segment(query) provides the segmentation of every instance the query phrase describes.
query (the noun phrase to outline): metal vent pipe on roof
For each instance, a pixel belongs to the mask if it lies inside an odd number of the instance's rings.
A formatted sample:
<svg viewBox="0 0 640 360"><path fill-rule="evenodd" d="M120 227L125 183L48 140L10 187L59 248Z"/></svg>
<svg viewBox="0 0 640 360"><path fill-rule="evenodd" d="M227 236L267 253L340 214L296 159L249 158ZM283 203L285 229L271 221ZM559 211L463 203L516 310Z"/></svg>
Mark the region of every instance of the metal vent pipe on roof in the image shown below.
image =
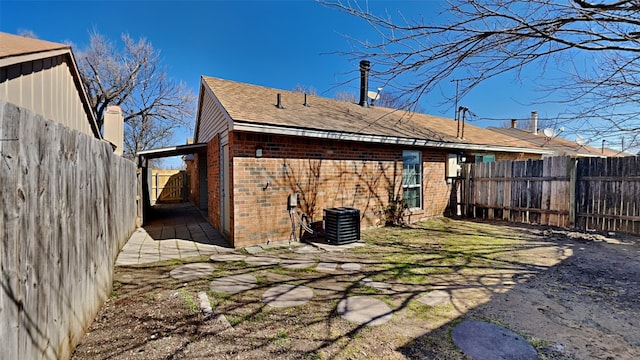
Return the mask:
<svg viewBox="0 0 640 360"><path fill-rule="evenodd" d="M517 126L516 127L517 121L516 119L511 119L511 128L515 129Z"/></svg>
<svg viewBox="0 0 640 360"><path fill-rule="evenodd" d="M535 135L539 134L538 133L538 115L537 111L532 111L531 114L532 132Z"/></svg>
<svg viewBox="0 0 640 360"><path fill-rule="evenodd" d="M280 109L284 109L283 108L281 100L281 94L279 93L277 93L277 100L276 107Z"/></svg>
<svg viewBox="0 0 640 360"><path fill-rule="evenodd" d="M360 63L361 80L360 89L360 98L359 105L363 107L368 107L367 93L368 85L368 76L370 68L370 61L366 60L362 60Z"/></svg>

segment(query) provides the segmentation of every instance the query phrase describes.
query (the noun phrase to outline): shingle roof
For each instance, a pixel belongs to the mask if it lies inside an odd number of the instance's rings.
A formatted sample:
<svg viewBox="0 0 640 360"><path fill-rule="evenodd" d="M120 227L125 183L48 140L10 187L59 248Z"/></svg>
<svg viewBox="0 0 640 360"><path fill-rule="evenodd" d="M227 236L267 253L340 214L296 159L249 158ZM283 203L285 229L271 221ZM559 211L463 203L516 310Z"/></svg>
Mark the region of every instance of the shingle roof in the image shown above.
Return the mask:
<svg viewBox="0 0 640 360"><path fill-rule="evenodd" d="M501 128L489 127L489 129L497 133L512 136L527 141L540 148L544 148L552 150L558 155L594 156L605 156L609 157L624 156L628 156L631 154L628 154L606 148L604 148L604 153L601 148L597 148L587 145L580 145L573 141L560 137L555 137L551 139L547 139L543 133L534 134L530 131L514 128Z"/></svg>
<svg viewBox="0 0 640 360"><path fill-rule="evenodd" d="M505 147L532 148L531 143L510 136L504 135L466 123L464 130L464 139L457 139L458 122L447 118L380 107L365 108L353 103L315 96L307 95L308 106L304 106L304 94L215 78L203 76L203 81L210 88L234 122L240 122L325 131L424 140L464 145L468 144ZM283 109L279 109L276 105L277 94L281 94ZM541 149L535 149L537 153Z"/></svg>
<svg viewBox="0 0 640 360"><path fill-rule="evenodd" d="M30 38L0 32L0 58L3 58L11 56L23 55L59 49L67 49L71 48L67 45Z"/></svg>

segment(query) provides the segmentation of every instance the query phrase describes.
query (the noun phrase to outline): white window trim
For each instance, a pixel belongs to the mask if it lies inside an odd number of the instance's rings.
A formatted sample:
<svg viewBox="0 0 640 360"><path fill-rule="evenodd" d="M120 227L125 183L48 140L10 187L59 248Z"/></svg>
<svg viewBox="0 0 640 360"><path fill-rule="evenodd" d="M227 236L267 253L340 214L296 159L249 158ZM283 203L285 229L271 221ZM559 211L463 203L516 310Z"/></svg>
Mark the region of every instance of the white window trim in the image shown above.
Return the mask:
<svg viewBox="0 0 640 360"><path fill-rule="evenodd" d="M419 188L419 207L412 207L408 210L422 210L424 206L423 207L424 202L423 191L423 173L424 169L422 159L422 155L421 151L415 150L403 150L403 158L405 153L416 153L418 156L418 160L420 175L419 173L420 184L404 185L404 173L403 175L402 184L403 196L404 200L404 192L405 188ZM403 162L403 173L404 171L404 160Z"/></svg>

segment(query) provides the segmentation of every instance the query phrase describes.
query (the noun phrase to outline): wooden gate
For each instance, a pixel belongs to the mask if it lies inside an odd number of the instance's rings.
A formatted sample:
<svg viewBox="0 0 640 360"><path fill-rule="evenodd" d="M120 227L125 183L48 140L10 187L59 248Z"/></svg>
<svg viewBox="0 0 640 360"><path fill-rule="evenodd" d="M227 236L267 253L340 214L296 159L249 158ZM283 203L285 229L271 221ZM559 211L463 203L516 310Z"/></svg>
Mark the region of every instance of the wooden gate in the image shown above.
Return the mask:
<svg viewBox="0 0 640 360"><path fill-rule="evenodd" d="M179 202L188 201L187 194L188 196L187 185L188 184L186 171L182 170L165 170L151 169L150 189L151 191L150 197L151 201L151 205L153 205L157 202Z"/></svg>

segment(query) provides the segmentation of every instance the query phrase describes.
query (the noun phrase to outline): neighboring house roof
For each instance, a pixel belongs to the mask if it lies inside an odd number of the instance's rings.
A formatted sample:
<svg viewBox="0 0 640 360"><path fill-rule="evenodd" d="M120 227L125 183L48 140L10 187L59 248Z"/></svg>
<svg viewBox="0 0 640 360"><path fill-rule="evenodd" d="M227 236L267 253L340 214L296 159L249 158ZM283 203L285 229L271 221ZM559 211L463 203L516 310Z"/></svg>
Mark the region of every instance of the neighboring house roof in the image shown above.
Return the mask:
<svg viewBox="0 0 640 360"><path fill-rule="evenodd" d="M14 35L0 32L0 59L3 58L30 54L62 49L70 49L69 45L50 42L37 39Z"/></svg>
<svg viewBox="0 0 640 360"><path fill-rule="evenodd" d="M69 71L81 102L92 132L95 137L99 139L102 138L81 80L77 65L71 47L68 45L62 44L0 32L0 68L4 69L16 65L59 56L63 56L68 65ZM36 69L28 68L33 72L37 71Z"/></svg>
<svg viewBox="0 0 640 360"><path fill-rule="evenodd" d="M354 103L308 95L306 99L308 106L304 105L304 94L215 78L202 76L201 93L208 87L224 110L230 123L229 130L234 130L348 140L457 149L520 152L542 154L550 153L547 149L533 148L530 143L513 137L496 133L467 123L464 128L464 139L457 138L458 122L447 118L375 106L366 108ZM196 127L196 141L203 141L197 137L203 109L200 105ZM281 94L283 109L276 106L277 94Z"/></svg>
<svg viewBox="0 0 640 360"><path fill-rule="evenodd" d="M489 129L497 133L514 137L530 142L533 145L542 148L548 149L554 151L553 155L564 156L589 157L612 157L627 156L632 155L627 153L605 148L597 148L587 145L580 145L574 141L569 140L558 136L549 139L542 133L534 134L528 130L513 128L503 128L489 127Z"/></svg>

